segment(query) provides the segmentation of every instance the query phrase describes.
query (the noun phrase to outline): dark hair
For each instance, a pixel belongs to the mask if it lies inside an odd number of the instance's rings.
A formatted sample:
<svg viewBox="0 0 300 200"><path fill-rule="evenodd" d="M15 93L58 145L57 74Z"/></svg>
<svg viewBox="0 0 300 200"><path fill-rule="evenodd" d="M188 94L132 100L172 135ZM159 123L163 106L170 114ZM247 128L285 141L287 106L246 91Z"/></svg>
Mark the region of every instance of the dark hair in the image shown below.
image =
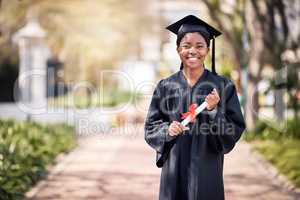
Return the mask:
<svg viewBox="0 0 300 200"><path fill-rule="evenodd" d="M206 42L208 48L210 46L210 42L209 35L204 33L203 31L203 33L198 31L199 32L187 32L179 34L178 34L176 42L177 47L179 47L180 43L184 36L188 33L198 33L203 37Z"/></svg>

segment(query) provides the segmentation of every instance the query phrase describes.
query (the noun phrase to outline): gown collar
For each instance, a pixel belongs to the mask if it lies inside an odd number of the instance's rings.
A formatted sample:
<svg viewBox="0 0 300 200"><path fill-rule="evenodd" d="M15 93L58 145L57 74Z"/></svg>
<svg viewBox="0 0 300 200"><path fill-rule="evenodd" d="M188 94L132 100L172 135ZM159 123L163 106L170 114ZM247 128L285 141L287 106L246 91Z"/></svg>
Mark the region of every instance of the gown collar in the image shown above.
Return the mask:
<svg viewBox="0 0 300 200"><path fill-rule="evenodd" d="M191 89L196 87L199 83L204 82L202 81L206 78L208 71L207 73L207 69L204 69L203 73L202 74L198 79L196 83L192 86L189 85L187 80L185 76L184 77L183 69L179 71L179 76L181 81L186 87Z"/></svg>

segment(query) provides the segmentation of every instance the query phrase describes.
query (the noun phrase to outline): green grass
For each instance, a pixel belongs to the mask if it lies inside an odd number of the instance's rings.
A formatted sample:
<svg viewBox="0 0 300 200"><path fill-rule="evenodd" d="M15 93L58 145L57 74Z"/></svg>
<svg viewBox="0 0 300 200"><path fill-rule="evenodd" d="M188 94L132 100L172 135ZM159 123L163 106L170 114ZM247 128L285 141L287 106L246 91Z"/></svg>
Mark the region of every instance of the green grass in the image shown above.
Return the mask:
<svg viewBox="0 0 300 200"><path fill-rule="evenodd" d="M39 180L47 175L47 166L53 164L57 155L63 152L67 152L76 146L76 141L73 128L69 126L61 124L51 125L43 125L35 123L8 121L4 121L0 120L0 200L16 200L24 198L24 193Z"/></svg>
<svg viewBox="0 0 300 200"><path fill-rule="evenodd" d="M100 93L96 93L92 95L88 96L83 96L71 94L66 94L68 95L53 98L49 98L48 102L50 106L56 107L81 108L103 107L101 106L110 107L116 106L123 103L125 104L130 103L132 104L140 100L141 96L141 94L128 91L124 91L114 89L110 90L103 96Z"/></svg>
<svg viewBox="0 0 300 200"><path fill-rule="evenodd" d="M256 150L262 154L264 158L274 165L279 171L281 173L287 177L296 187L300 188L300 123L295 120L288 120L285 129L282 128L282 124L275 125L275 124L270 125L270 123L262 122L258 122L254 132L244 134L244 139L250 143Z"/></svg>
<svg viewBox="0 0 300 200"><path fill-rule="evenodd" d="M279 172L283 174L292 182L298 187L300 188L300 140L286 139L288 140L283 139L279 140L258 140L251 142L254 148L264 156L264 158L274 165L279 171Z"/></svg>

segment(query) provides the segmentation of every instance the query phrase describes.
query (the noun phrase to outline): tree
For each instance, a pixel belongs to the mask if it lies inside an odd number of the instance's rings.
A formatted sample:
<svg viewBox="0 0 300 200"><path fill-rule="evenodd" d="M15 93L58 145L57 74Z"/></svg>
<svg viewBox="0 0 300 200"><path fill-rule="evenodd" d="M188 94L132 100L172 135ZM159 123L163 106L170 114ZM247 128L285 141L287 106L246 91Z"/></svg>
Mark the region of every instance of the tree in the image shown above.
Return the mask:
<svg viewBox="0 0 300 200"><path fill-rule="evenodd" d="M245 108L246 114L246 120L248 129L253 129L258 117L259 107L257 85L261 78L261 74L264 67L268 65L272 67L274 71L282 69L284 65L282 55L288 48L293 49L299 49L299 42L290 42L290 31L288 25L288 19L286 15L286 7L292 7L295 1L271 0L261 0L257 1L253 0L249 1L239 0L234 1L234 4L228 5L229 1L224 1L212 0L203 0L208 9L210 16L217 24L222 31L231 48L234 53L236 62L239 68L247 66L248 75L247 92L246 91L247 100ZM275 112L279 122L283 117L283 111L284 107L283 96L282 83L280 80L278 84L273 84L275 87ZM249 47L243 42L246 34Z"/></svg>
<svg viewBox="0 0 300 200"><path fill-rule="evenodd" d="M238 71L241 72L242 68L248 68L248 78L247 91L242 91L247 98L245 108L247 128L250 129L254 128L255 123L257 120L257 115L259 110L258 97L256 90L257 84L261 78L261 67L260 62L263 49L262 30L253 12L253 10L245 0L236 0L233 5L230 5L228 1L203 0L204 3L208 9L211 18L222 31L234 55L235 64ZM245 36L248 36L249 44L245 40ZM251 46L247 49L247 45Z"/></svg>
<svg viewBox="0 0 300 200"><path fill-rule="evenodd" d="M275 72L274 80L271 81L274 92L274 97L275 101L274 108L278 123L282 121L284 116L284 102L283 100L284 92L287 88L290 92L292 84L289 78L291 75L290 71L297 73L297 68L290 67L286 64L297 66L295 64L300 62L300 59L296 52L300 47L300 33L292 29L299 24L300 14L300 7L299 1L270 0L260 1L251 0L255 14L262 28L263 32L264 55L261 61L261 65L265 66L266 65L270 66ZM283 54L288 51L292 51L295 55L294 64L290 63L290 61L283 59ZM297 84L297 76L293 80ZM297 88L295 83L293 88ZM291 20L295 18L294 22Z"/></svg>
<svg viewBox="0 0 300 200"><path fill-rule="evenodd" d="M256 17L264 34L262 35L264 52L264 56L261 61L261 65L268 65L272 67L275 72L280 72L283 67L281 56L284 51L287 47L288 30L287 21L285 14L285 6L282 0L273 0L259 1L251 0L251 5L253 6L253 10ZM283 119L284 108L283 95L282 83L281 78L276 78L275 76L275 81L273 81L274 91L274 96L275 102L274 106L275 114L279 122ZM276 18L279 19L276 24Z"/></svg>

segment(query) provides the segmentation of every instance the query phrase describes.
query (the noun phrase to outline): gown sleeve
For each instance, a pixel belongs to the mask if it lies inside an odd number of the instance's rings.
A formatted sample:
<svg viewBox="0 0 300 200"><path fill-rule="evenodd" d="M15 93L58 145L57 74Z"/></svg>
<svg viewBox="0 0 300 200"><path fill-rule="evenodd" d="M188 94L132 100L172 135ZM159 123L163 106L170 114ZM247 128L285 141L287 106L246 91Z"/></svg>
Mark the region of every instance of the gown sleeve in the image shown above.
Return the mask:
<svg viewBox="0 0 300 200"><path fill-rule="evenodd" d="M170 150L174 143L176 138L168 135L167 131L170 123L167 116L163 112L164 107L162 99L164 95L164 91L163 80L158 83L158 85L154 91L148 112L145 123L145 140L152 148L156 150L156 165L161 168L163 164L167 158Z"/></svg>
<svg viewBox="0 0 300 200"><path fill-rule="evenodd" d="M225 154L230 152L234 148L235 144L240 138L242 134L245 129L245 123L243 115L241 111L241 107L239 102L235 86L231 81L227 81L227 83L223 89L220 94L220 102L215 115L213 119L210 120L211 130L210 134L208 136L208 142L211 148L217 153L221 153Z"/></svg>

